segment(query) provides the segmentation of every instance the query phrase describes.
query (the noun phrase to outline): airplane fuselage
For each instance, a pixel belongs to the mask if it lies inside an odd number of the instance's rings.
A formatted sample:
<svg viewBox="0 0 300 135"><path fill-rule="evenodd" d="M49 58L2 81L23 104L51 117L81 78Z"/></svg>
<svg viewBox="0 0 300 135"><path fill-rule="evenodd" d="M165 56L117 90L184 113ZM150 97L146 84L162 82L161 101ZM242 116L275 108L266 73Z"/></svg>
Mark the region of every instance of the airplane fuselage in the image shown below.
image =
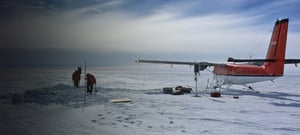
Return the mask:
<svg viewBox="0 0 300 135"><path fill-rule="evenodd" d="M216 79L222 83L223 84L245 84L259 82L264 81L277 79L275 78L282 76L282 74L278 74L270 73L268 72L267 67L263 66L252 65L244 64L228 64L225 66L215 66L213 72L216 77Z"/></svg>

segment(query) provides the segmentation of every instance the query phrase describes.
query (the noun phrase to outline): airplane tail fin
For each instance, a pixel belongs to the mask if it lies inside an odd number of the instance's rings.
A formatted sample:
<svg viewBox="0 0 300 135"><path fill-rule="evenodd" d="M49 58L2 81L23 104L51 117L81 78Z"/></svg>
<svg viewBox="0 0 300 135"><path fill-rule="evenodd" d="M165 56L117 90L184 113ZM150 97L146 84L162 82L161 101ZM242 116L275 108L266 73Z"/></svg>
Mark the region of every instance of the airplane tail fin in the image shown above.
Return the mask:
<svg viewBox="0 0 300 135"><path fill-rule="evenodd" d="M284 19L280 20L277 20L274 27L272 36L270 42L268 50L266 57L266 59L271 59L275 61L270 62L268 61L264 63L264 65L268 73L273 75L274 76L282 76L284 71L285 58L286 46L287 37L288 25L289 19Z"/></svg>

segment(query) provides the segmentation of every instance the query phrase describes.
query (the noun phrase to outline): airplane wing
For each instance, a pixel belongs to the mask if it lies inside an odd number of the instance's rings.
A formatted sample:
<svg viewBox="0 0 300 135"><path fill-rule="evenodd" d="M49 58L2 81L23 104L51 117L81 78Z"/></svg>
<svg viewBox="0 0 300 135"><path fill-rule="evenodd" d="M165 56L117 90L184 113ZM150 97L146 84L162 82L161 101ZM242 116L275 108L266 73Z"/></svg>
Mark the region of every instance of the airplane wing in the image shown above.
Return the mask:
<svg viewBox="0 0 300 135"><path fill-rule="evenodd" d="M296 67L299 62L300 64L300 59L285 59L285 64L295 64Z"/></svg>
<svg viewBox="0 0 300 135"><path fill-rule="evenodd" d="M206 69L207 67L216 66L226 66L226 64L215 63L203 62L192 62L176 61L169 61L153 60L137 60L134 62L139 63L147 63L162 64L180 65L188 65L192 66L194 65L195 67L199 67L199 70L202 71Z"/></svg>
<svg viewBox="0 0 300 135"><path fill-rule="evenodd" d="M231 57L229 57L227 61L228 62L274 62L274 60L272 59L235 59ZM285 64L293 64L298 65L296 64L300 63L300 59L285 59Z"/></svg>

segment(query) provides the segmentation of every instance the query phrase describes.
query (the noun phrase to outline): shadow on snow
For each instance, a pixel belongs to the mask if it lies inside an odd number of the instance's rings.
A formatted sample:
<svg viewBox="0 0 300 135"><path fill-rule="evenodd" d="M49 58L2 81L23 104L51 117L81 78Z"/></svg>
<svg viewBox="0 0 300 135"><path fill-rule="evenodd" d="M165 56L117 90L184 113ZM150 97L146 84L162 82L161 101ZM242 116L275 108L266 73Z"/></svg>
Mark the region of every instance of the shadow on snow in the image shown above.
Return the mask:
<svg viewBox="0 0 300 135"><path fill-rule="evenodd" d="M269 103L276 106L291 107L300 107L300 100L292 99L295 98L299 99L300 97L300 95L296 94L293 94L281 92L273 92L263 93L255 91L246 91L233 89L229 89L231 90L221 92L224 95L232 95L249 96L254 96L263 98L267 98L275 100L281 100L293 102L294 103L288 103L288 104L284 102L276 103Z"/></svg>

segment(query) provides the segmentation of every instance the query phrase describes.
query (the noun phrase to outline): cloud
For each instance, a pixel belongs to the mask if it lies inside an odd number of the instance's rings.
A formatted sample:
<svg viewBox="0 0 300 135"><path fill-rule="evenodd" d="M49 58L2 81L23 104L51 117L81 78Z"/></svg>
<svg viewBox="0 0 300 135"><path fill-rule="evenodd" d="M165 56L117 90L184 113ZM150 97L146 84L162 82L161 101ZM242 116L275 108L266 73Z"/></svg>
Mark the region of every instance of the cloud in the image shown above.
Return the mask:
<svg viewBox="0 0 300 135"><path fill-rule="evenodd" d="M136 18L130 14L122 12L111 12L100 14L96 17L78 22L69 29L75 32L70 32L75 38L73 39L80 39L86 43L84 46L87 47L96 48L113 51L113 50L129 52L143 52L147 53L154 52L178 52L205 53L209 52L216 53L221 53L225 48L242 47L247 46L252 44L252 40L270 32L268 30L272 29L273 22L267 27L264 25L256 25L252 26L256 20L262 16L250 16L228 15L216 15L196 17L180 18L178 14L166 12L165 13L161 12L158 13ZM261 28L266 28L266 30L261 30ZM260 33L257 31L263 31Z"/></svg>
<svg viewBox="0 0 300 135"><path fill-rule="evenodd" d="M64 8L46 15L44 13L25 16L1 21L0 25L1 29L0 36L0 40L4 47L9 48L39 48L44 49L50 48L70 50L83 50L87 53L89 49L101 53L106 52L111 56L114 54L122 54L121 58L127 54L134 54L131 56L151 57L164 59L167 55L174 59L205 60L216 60L223 61L229 56L247 58L251 56L256 57L263 58L267 49L275 19L278 17L291 17L288 41L287 56L294 57L298 55L295 51L300 49L297 37L299 37L299 15L293 12L298 10L294 6L297 1L277 1L273 2L247 1L236 1L234 0L225 2L216 0L210 1L174 1L170 2L166 1L154 1L137 2L129 0L127 1L114 1L103 1L96 3L86 3L81 6L78 3L68 8Z"/></svg>

